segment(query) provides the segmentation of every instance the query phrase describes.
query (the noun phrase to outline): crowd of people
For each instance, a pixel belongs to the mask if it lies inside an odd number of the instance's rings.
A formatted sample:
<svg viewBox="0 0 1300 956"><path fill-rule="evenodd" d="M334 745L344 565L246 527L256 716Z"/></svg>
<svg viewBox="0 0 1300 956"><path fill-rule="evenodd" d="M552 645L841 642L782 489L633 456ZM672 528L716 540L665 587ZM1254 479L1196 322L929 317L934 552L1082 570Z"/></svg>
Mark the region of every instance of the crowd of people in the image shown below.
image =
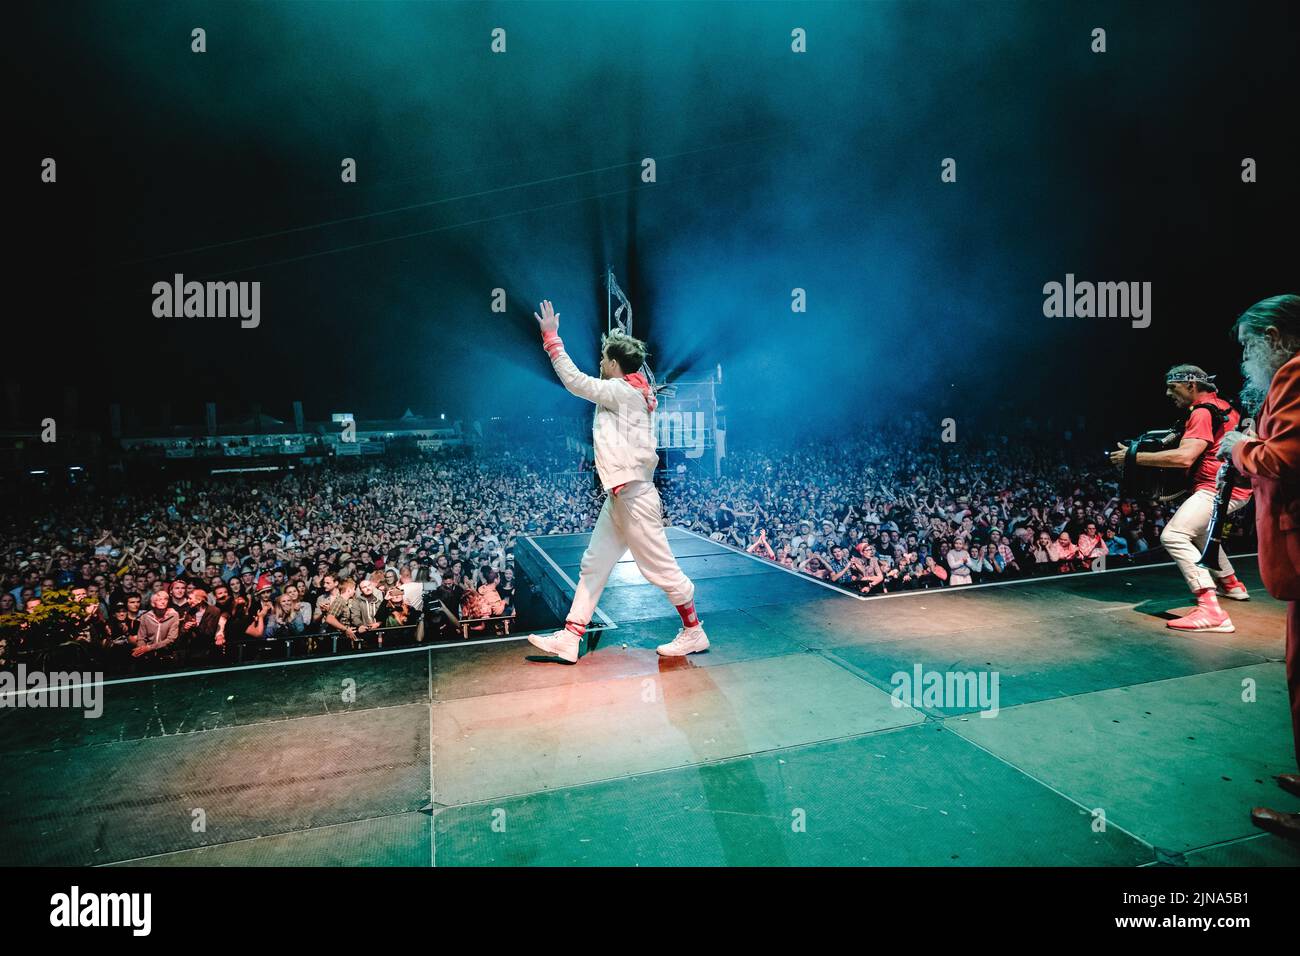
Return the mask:
<svg viewBox="0 0 1300 956"><path fill-rule="evenodd" d="M395 463L351 463L287 472L270 479L240 476L104 493L89 485L45 501L40 513L27 512L17 495L7 496L0 554L0 615L32 610L52 591L93 606L85 638L108 662L140 669L154 659L193 663L278 648L284 639L299 638L306 649L367 649L392 641L499 630L515 612L515 535L540 529L526 509L558 516L554 485L502 458L493 472L484 472L485 461L451 453L437 460L416 459ZM547 529L580 530L577 505L572 516L547 521Z"/></svg>
<svg viewBox="0 0 1300 956"><path fill-rule="evenodd" d="M1177 503L1119 498L1118 473L1085 454L1072 455L1060 446L1030 448L1001 437L977 449L924 439L925 422L898 423L887 437L863 435L790 447L775 453L740 452L729 457L727 474L721 478L686 475L664 498L672 522L783 566L864 594L953 586L1119 566L1159 546L1161 532Z"/></svg>
<svg viewBox="0 0 1300 956"><path fill-rule="evenodd" d="M243 475L101 490L92 483L48 497L8 495L0 535L0 616L32 610L52 591L68 592L88 608L85 640L113 665L138 669L155 661L199 663L301 637L308 650L377 647L394 640L488 632L517 611L514 549L519 536L589 531L601 506L593 475L562 449L460 450L394 460L326 464L263 476ZM669 468L664 475L665 520L790 569L861 594L956 586L1115 565L1156 547L1173 504L1119 498L1115 472L1061 443L1036 448L997 437L978 446L940 442L924 420L895 421L887 435L861 434L730 453L721 478L702 468Z"/></svg>

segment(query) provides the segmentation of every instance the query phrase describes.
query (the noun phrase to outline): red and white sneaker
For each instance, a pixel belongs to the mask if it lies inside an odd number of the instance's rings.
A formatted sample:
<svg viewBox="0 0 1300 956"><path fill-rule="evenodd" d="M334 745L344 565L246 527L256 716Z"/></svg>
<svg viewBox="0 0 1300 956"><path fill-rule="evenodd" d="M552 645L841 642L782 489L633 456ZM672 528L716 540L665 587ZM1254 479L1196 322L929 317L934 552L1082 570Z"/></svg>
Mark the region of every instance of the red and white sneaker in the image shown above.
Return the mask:
<svg viewBox="0 0 1300 956"><path fill-rule="evenodd" d="M1225 587L1226 582L1219 582L1216 586L1216 592L1219 597L1225 597L1232 600L1241 601L1251 600L1248 591L1244 584L1235 579L1232 583Z"/></svg>
<svg viewBox="0 0 1300 956"><path fill-rule="evenodd" d="M553 656L570 663L576 663L579 657L582 638L567 629L561 629L551 634L545 635L529 635L528 640L533 646Z"/></svg>
<svg viewBox="0 0 1300 956"><path fill-rule="evenodd" d="M1203 606L1199 606L1183 617L1166 622L1168 628L1185 631L1234 633L1235 628L1227 614L1220 610L1216 613L1213 609Z"/></svg>

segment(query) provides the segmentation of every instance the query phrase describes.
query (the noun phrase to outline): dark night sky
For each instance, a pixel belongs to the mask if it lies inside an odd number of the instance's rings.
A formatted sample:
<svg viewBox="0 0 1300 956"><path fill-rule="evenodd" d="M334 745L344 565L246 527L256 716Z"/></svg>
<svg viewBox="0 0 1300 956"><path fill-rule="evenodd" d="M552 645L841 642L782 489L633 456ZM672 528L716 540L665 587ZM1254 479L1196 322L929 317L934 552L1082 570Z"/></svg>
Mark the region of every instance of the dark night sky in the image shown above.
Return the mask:
<svg viewBox="0 0 1300 956"><path fill-rule="evenodd" d="M37 419L74 384L86 423L103 423L109 401L197 422L205 400L232 414L254 401L281 417L301 397L311 419L342 409L373 417L414 410L454 417L576 409L551 378L530 313L542 296L555 300L572 353L591 371L605 304L597 276L610 261L631 296L661 376L724 365L732 428L759 431L795 419L831 424L919 405L956 415L1008 394L1035 408L1112 418L1167 416L1160 375L1175 360L1202 363L1236 391L1238 352L1225 333L1237 313L1260 297L1299 290L1294 221L1300 204L1296 147L1297 13L1280 3L465 4L461 3L137 3L32 5L11 37L18 61L12 102L23 107L9 155L17 190L6 379L21 382L21 415ZM244 331L234 319L154 319L150 286L176 273L262 281L262 326ZM1070 272L1082 279L1153 282L1153 325L1135 330L1123 319L1044 319L1041 286ZM58 185L36 181L41 157L59 160ZM659 183L641 186L641 157L657 157ZM358 159L360 183L339 183L342 157ZM206 27L209 53L189 53L191 27ZM790 314L790 289L808 289L809 313ZM1092 27L1108 29L1108 53L1088 52ZM1239 182L1243 156L1258 160L1260 183ZM508 315L488 311L495 286L510 293ZM939 183L939 161L957 158L958 183ZM807 29L809 53L790 53L789 31ZM507 29L508 53L489 52L490 30Z"/></svg>

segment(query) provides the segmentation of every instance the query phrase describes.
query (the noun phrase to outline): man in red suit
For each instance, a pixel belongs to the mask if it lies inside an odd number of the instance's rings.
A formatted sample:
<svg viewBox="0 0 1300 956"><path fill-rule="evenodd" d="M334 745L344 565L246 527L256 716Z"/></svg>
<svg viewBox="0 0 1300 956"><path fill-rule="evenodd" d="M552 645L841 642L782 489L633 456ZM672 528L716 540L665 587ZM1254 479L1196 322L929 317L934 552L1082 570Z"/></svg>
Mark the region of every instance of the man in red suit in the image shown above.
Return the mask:
<svg viewBox="0 0 1300 956"><path fill-rule="evenodd" d="M1286 673L1297 762L1300 766L1300 295L1282 295L1261 301L1243 313L1233 328L1243 348L1242 370L1247 382L1241 400L1251 411L1262 401L1255 435L1233 432L1222 441L1219 457L1230 457L1240 473L1250 478L1254 487L1261 577L1269 594L1287 602ZM1257 807L1252 812L1252 821L1263 829L1294 840L1300 840L1300 813L1284 813ZM1300 774L1282 774L1276 778L1285 791L1300 796Z"/></svg>

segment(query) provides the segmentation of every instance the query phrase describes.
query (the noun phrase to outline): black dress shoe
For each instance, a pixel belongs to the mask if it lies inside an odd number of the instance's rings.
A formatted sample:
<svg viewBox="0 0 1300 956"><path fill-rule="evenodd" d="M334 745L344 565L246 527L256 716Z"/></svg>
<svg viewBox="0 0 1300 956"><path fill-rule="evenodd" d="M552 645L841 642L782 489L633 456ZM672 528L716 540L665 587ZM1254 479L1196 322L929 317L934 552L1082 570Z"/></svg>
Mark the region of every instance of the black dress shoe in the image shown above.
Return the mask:
<svg viewBox="0 0 1300 956"><path fill-rule="evenodd" d="M1300 813L1292 813L1280 812L1265 808L1254 808L1251 812L1252 823L1258 827L1276 835L1293 841L1300 842Z"/></svg>
<svg viewBox="0 0 1300 956"><path fill-rule="evenodd" d="M1289 793L1296 796L1300 796L1300 774L1292 773L1284 773L1276 776L1275 779L1280 787Z"/></svg>

